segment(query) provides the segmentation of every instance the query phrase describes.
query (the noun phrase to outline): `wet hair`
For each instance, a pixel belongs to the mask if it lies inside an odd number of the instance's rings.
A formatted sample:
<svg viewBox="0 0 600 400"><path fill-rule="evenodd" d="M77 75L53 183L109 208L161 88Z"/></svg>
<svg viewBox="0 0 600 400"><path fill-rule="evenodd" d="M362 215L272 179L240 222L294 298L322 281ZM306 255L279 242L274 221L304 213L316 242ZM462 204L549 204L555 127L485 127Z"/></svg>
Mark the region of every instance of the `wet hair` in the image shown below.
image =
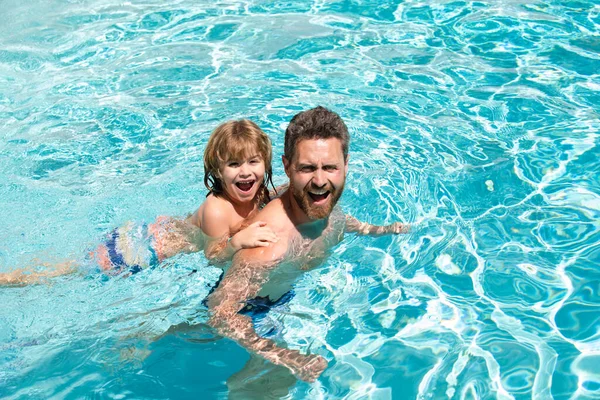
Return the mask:
<svg viewBox="0 0 600 400"><path fill-rule="evenodd" d="M265 165L265 172L264 179L257 193L261 204L270 200L267 184L273 186L272 179L272 146L269 138L253 121L243 119L235 121L228 121L218 126L212 133L208 141L204 154L204 183L209 191L208 195L213 194L220 198L225 194L220 172L221 165L231 160L242 160L257 155L261 158Z"/></svg>
<svg viewBox="0 0 600 400"><path fill-rule="evenodd" d="M288 126L285 133L284 150L284 155L287 160L291 161L295 153L297 145L300 141L310 139L323 139L336 138L341 141L344 160L347 160L349 144L349 136L347 127L339 115L319 105L318 107L298 113L293 117Z"/></svg>

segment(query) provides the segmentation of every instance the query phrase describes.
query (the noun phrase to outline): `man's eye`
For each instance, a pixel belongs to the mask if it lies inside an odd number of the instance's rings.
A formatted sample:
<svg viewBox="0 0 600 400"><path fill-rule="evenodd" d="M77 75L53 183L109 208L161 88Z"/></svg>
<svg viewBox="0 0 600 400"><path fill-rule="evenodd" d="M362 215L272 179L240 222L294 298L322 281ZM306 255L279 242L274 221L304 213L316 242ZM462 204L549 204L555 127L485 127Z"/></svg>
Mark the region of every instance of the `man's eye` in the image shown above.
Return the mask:
<svg viewBox="0 0 600 400"><path fill-rule="evenodd" d="M312 172L313 170L313 168L309 166L304 166L306 167L301 167L300 171L303 172Z"/></svg>
<svg viewBox="0 0 600 400"><path fill-rule="evenodd" d="M333 171L337 170L337 167L333 165L328 165L330 166L325 166L323 169L326 171Z"/></svg>

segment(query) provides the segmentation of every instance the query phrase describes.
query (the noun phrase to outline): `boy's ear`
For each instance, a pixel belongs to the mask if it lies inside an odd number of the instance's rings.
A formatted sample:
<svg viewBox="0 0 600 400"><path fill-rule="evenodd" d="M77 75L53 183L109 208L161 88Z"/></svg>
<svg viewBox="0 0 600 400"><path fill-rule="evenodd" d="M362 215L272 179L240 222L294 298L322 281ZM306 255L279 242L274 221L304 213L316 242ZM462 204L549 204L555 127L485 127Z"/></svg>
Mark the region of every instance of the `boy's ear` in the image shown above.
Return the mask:
<svg viewBox="0 0 600 400"><path fill-rule="evenodd" d="M290 175L289 173L290 163L288 159L284 156L282 156L282 161L284 168L285 172L289 179Z"/></svg>

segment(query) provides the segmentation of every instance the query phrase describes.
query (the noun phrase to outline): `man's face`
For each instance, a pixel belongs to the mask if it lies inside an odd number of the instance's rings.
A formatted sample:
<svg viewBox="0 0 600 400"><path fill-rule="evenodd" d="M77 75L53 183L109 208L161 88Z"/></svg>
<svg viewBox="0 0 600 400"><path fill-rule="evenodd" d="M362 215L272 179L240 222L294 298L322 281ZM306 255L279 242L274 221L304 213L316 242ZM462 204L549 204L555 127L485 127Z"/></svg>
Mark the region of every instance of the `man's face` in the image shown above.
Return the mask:
<svg viewBox="0 0 600 400"><path fill-rule="evenodd" d="M335 137L328 139L311 139L303 140L297 143L295 153L292 160L283 159L285 171L290 180L290 190L298 205L311 221L328 217L343 191L348 165L344 159L341 141Z"/></svg>

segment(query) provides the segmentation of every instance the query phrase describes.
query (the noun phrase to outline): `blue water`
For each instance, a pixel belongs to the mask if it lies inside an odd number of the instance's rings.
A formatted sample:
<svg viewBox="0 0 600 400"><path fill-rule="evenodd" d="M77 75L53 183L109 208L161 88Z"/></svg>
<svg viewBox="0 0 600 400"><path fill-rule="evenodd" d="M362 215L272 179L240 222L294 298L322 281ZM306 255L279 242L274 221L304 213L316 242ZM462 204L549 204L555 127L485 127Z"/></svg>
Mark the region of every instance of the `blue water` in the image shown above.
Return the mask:
<svg viewBox="0 0 600 400"><path fill-rule="evenodd" d="M54 280L51 284L21 288L0 288L0 398L279 398L411 399L420 398L497 399L600 399L600 5L594 1L323 1L305 2L241 1L5 1L0 2L0 272L67 259L81 260L107 231L129 220L151 221L158 215L184 216L203 201L202 153L210 131L222 120L252 118L272 137L276 184L286 181L279 159L283 151L283 132L293 114L320 104L339 112L352 131L350 173L341 203L344 211L370 223L411 222L416 228L407 236L372 238L348 236L321 268L304 275L288 308L269 315L288 347L325 356L330 366L314 385L292 380L279 370L237 379L238 389L229 391L227 384L249 359L247 352L229 340L215 338L207 327L203 300L219 273L200 254L176 257L162 267L122 280L83 273Z"/></svg>

